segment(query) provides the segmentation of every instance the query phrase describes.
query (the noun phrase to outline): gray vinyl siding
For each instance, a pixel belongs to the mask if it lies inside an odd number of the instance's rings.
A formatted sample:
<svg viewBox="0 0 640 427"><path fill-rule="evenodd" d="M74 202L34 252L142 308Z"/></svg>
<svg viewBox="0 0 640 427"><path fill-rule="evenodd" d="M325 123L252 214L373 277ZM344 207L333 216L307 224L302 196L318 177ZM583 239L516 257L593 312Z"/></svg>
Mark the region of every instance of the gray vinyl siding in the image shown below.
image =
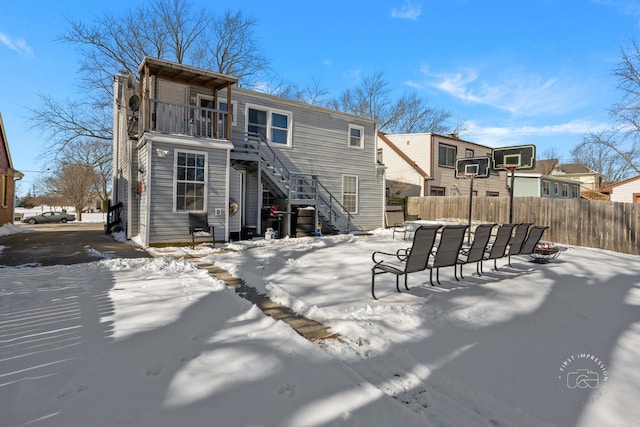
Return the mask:
<svg viewBox="0 0 640 427"><path fill-rule="evenodd" d="M380 227L383 202L383 176L376 172L376 126L373 120L288 100L239 89L233 89L232 98L238 102L237 111L237 124L234 128L232 138L241 138L246 129L246 105L249 104L270 109L282 110L291 113L291 121L292 143L290 147L273 144L273 148L290 171L295 172L317 174L321 182L338 200L342 201L342 175L354 175L358 177L358 212L353 215L355 229L366 230ZM348 148L350 124L364 127L364 148Z"/></svg>
<svg viewBox="0 0 640 427"><path fill-rule="evenodd" d="M138 172L133 172L138 174L142 189L142 193L138 194L137 183L134 181L130 187L133 195L139 200L139 204L138 227L139 233L143 240L146 239L148 229L147 216L148 202L147 202L150 189L149 181L150 173L142 174ZM138 153L138 167L132 171L139 170L142 166L146 168L148 156L148 144L139 148Z"/></svg>
<svg viewBox="0 0 640 427"><path fill-rule="evenodd" d="M192 240L188 232L189 226L189 217L188 212L175 212L174 207L174 162L177 151L183 151L202 152L207 154L207 171L208 177L205 189L207 196L205 210L208 214L209 224L215 226L215 235L217 240L225 240L226 233L225 226L225 217L228 211L227 190L227 150L215 148L204 148L161 143L154 141L152 150L160 149L169 151L164 159L154 155L153 168L148 175L152 186L150 201L151 216L152 220L149 226L149 245L168 242L188 242ZM215 215L216 209L220 209L222 215ZM141 213L146 210L146 206L141 206ZM204 237L198 240L203 241L211 239Z"/></svg>

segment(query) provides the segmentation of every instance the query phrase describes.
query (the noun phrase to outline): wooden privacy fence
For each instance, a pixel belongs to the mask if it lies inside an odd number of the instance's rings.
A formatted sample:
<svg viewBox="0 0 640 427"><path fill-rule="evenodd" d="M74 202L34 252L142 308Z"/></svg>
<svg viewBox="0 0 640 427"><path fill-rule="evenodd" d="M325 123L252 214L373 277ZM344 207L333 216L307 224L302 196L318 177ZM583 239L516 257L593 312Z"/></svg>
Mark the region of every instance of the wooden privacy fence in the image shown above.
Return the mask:
<svg viewBox="0 0 640 427"><path fill-rule="evenodd" d="M545 232L543 240L572 245L596 248L631 254L640 255L640 204L574 199L558 199L535 197L514 197L513 208L513 222L528 222L538 225L545 225L551 228ZM430 220L449 218L468 219L468 196L447 196L443 197L411 197L407 198L406 213L417 214L421 219ZM509 197L494 197L478 196L473 198L472 221L504 223L509 222Z"/></svg>

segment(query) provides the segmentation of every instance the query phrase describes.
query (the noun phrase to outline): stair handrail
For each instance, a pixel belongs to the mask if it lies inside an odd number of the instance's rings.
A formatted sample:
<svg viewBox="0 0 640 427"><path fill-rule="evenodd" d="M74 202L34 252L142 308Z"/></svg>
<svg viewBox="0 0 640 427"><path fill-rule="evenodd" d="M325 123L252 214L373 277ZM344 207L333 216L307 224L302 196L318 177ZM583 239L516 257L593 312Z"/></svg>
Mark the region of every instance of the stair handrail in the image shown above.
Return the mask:
<svg viewBox="0 0 640 427"><path fill-rule="evenodd" d="M253 139L257 141L258 145L258 154L262 159L262 155L261 148L264 147L268 150L275 169L277 163L280 171L285 173L281 173L284 178L288 180L291 174L291 173L288 169L280 159L276 153L267 141L262 134L253 132L247 132L246 134L248 139ZM265 158L264 161L269 162L270 159Z"/></svg>
<svg viewBox="0 0 640 427"><path fill-rule="evenodd" d="M351 228L352 218L353 216L349 213L341 202L322 184L317 175L299 173L298 175L311 175L317 184L329 197L328 201L319 192L315 195L329 207L329 223L333 225L333 213L336 212L336 218L346 215L346 232L349 233ZM268 150L270 159L272 159L274 168L275 168L277 163L279 170L282 176L288 181L290 180L293 173L287 168L262 134L253 132L246 132L245 134L247 139L256 141L258 145L258 154L263 161L262 156L261 148L264 147ZM334 202L343 211L341 212L333 208ZM268 162L270 160L265 157L264 161Z"/></svg>
<svg viewBox="0 0 640 427"><path fill-rule="evenodd" d="M323 185L319 179L317 179L317 183L320 188L326 192L329 196L329 201L325 200L322 194L318 193L317 197L325 203L329 208L329 220L332 225L333 221L331 217L334 211L332 200L336 203L343 212L335 212L342 215L346 214L347 221L346 228L346 232L349 233L351 229L352 215L336 197Z"/></svg>

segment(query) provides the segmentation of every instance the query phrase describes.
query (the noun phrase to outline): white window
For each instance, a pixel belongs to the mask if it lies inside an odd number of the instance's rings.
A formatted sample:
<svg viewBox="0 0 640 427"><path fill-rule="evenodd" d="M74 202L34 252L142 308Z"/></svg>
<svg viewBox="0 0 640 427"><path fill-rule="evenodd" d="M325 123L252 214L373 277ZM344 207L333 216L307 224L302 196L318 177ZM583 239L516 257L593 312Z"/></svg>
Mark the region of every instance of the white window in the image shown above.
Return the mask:
<svg viewBox="0 0 640 427"><path fill-rule="evenodd" d="M198 95L198 99L197 104L199 108L199 113L196 113L196 127L194 130L196 136L202 136L213 137L213 118L215 114L213 103L213 97L205 95ZM219 131L218 136L225 135L225 133L221 131L226 128L226 113L228 109L226 100L218 100L217 114L218 118L218 122L217 127ZM237 105L236 101L231 101L231 123L233 127L237 124Z"/></svg>
<svg viewBox="0 0 640 427"><path fill-rule="evenodd" d="M543 196L549 196L550 194L550 182L545 180L543 180L542 183L542 192Z"/></svg>
<svg viewBox="0 0 640 427"><path fill-rule="evenodd" d="M280 144L290 146L292 137L291 132L291 113L284 111L267 109L253 106L247 106L247 132L259 134L263 136L269 143Z"/></svg>
<svg viewBox="0 0 640 427"><path fill-rule="evenodd" d="M207 154L202 152L180 151L176 151L174 172L175 192L174 207L175 211L205 211L206 202L207 164Z"/></svg>
<svg viewBox="0 0 640 427"><path fill-rule="evenodd" d="M580 193L579 186L575 185L573 185L572 188L572 196L575 198L580 198Z"/></svg>
<svg viewBox="0 0 640 427"><path fill-rule="evenodd" d="M347 212L352 213L357 213L358 207L358 177L351 175L343 175L342 203Z"/></svg>
<svg viewBox="0 0 640 427"><path fill-rule="evenodd" d="M219 100L218 105L218 110L222 113L219 113L219 120L222 124L225 118L225 114L222 112L228 112L227 102ZM231 101L231 120L232 126L237 126L237 105L236 101Z"/></svg>
<svg viewBox="0 0 640 427"><path fill-rule="evenodd" d="M349 127L349 137L348 146L352 148L364 148L364 127L350 124Z"/></svg>

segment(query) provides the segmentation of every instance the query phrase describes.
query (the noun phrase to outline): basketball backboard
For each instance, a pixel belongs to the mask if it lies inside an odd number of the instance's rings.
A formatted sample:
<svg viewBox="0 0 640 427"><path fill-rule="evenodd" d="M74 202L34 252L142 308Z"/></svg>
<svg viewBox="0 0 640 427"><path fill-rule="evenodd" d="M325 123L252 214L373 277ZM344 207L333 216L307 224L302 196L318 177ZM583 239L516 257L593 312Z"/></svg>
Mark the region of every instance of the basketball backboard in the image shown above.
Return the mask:
<svg viewBox="0 0 640 427"><path fill-rule="evenodd" d="M493 148L491 155L491 166L493 170L507 170L511 167L513 167L517 170L529 170L535 168L535 160L536 156L535 151L535 145L524 145L522 146L517 146L498 148Z"/></svg>
<svg viewBox="0 0 640 427"><path fill-rule="evenodd" d="M490 156L481 156L479 157L468 157L456 159L455 178L464 178L469 176L469 174L473 174L474 178L488 178L490 173Z"/></svg>

